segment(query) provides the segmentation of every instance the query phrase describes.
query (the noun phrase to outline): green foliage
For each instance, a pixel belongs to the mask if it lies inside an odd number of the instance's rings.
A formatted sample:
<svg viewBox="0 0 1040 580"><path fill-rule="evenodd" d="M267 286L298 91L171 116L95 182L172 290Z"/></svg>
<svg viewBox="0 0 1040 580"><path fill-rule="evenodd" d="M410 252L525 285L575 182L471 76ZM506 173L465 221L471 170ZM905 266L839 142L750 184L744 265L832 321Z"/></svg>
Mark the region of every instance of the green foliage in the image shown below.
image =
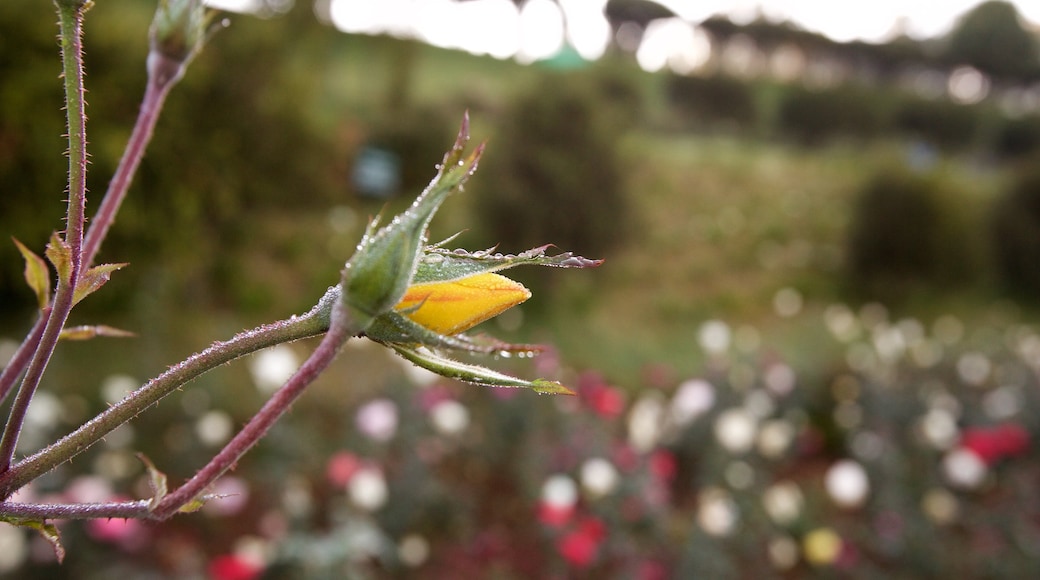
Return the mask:
<svg viewBox="0 0 1040 580"><path fill-rule="evenodd" d="M992 236L996 262L1001 281L1007 289L1035 302L1040 294L1040 167L1037 163L1040 159L1035 156L1023 164L1014 179L1013 183L996 203L992 219Z"/></svg>
<svg viewBox="0 0 1040 580"><path fill-rule="evenodd" d="M851 282L858 292L869 297L899 299L906 291L922 286L933 285L936 290L943 284L961 282L973 273L973 253L967 242L967 226L957 210L962 206L962 195L938 176L913 173L903 169L888 169L877 172L858 192L847 242L847 264Z"/></svg>
<svg viewBox="0 0 1040 580"><path fill-rule="evenodd" d="M596 78L569 73L564 75L548 75L537 86L513 102L495 139L495 146L486 156L487 174L494 178L477 183L482 190L475 198L483 235L488 242L508 249L525 248L550 243L598 258L621 244L630 226L625 197L625 181L618 146L623 126L613 114L614 108L600 100Z"/></svg>
<svg viewBox="0 0 1040 580"><path fill-rule="evenodd" d="M798 86L790 87L780 101L777 114L777 128L783 137L792 139L803 145L820 145L839 139L865 140L883 133L887 123L887 110L878 92L869 88L846 84L824 89L815 89Z"/></svg>
<svg viewBox="0 0 1040 580"><path fill-rule="evenodd" d="M736 129L747 130L754 127L757 119L757 110L752 88L749 84L734 77L723 74L701 77L672 74L667 77L666 90L670 104L682 117L699 125L710 127L731 127Z"/></svg>
<svg viewBox="0 0 1040 580"><path fill-rule="evenodd" d="M967 14L957 25L949 40L949 44L945 57L953 64L967 64L998 78L1024 80L1040 72L1040 43L1034 34L1025 28L1022 19L1014 5L1008 2L991 0L979 5Z"/></svg>
<svg viewBox="0 0 1040 580"><path fill-rule="evenodd" d="M392 152L400 162L400 172L399 193L411 197L427 185L435 171L434 166L442 157L445 145L451 142L457 119L440 108L429 106L423 107L406 105L403 110L386 111L372 125L366 141L366 145Z"/></svg>

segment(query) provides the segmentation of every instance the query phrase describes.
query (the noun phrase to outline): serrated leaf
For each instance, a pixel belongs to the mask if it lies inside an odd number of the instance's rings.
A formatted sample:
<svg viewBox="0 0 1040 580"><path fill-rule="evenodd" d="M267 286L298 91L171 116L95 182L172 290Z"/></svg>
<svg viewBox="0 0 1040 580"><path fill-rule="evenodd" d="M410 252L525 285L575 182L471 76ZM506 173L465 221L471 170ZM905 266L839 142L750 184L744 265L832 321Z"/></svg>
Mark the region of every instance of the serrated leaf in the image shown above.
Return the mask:
<svg viewBox="0 0 1040 580"><path fill-rule="evenodd" d="M96 337L133 337L137 335L132 332L105 325L83 325L79 326L64 328L58 338L62 340L74 340L79 341L92 339Z"/></svg>
<svg viewBox="0 0 1040 580"><path fill-rule="evenodd" d="M539 379L533 380L525 380L476 365L469 364L443 357L430 350L423 347L414 348L400 344L389 344L399 355L416 365L442 376L482 386L517 388L529 388L540 394L563 394L574 395L575 393L558 382Z"/></svg>
<svg viewBox="0 0 1040 580"><path fill-rule="evenodd" d="M77 304L83 299L99 289L110 279L111 273L125 267L128 263L117 263L115 264L102 264L91 268L81 273L73 295L73 305Z"/></svg>
<svg viewBox="0 0 1040 580"><path fill-rule="evenodd" d="M50 275L49 269L45 260L37 255L15 238L11 238L22 255L25 261L25 265L24 276L29 286L37 296L38 302L41 309L45 308L50 302L50 294L51 290Z"/></svg>
<svg viewBox="0 0 1040 580"><path fill-rule="evenodd" d="M59 280L62 284L68 284L71 278L72 260L72 251L70 246L55 232L53 232L44 254L55 268L57 272Z"/></svg>
<svg viewBox="0 0 1040 580"><path fill-rule="evenodd" d="M0 522L6 523L35 530L50 544L54 550L57 561L61 564L65 556L65 550L61 542L60 533L57 527L53 523L48 523L44 520L7 516L0 516Z"/></svg>
<svg viewBox="0 0 1040 580"><path fill-rule="evenodd" d="M167 480L167 476L156 468L154 464L143 453L138 453L137 457L146 467L149 478L149 485L153 493L152 497L149 502L149 510L154 510L168 493Z"/></svg>

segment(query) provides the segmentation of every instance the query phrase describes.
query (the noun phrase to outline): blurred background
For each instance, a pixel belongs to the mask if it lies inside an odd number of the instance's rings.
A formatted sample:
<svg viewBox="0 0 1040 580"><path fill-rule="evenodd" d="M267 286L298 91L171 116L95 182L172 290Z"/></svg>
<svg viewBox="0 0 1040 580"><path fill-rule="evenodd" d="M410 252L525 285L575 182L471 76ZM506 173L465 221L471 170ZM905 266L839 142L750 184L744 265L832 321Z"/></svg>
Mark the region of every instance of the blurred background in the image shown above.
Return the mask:
<svg viewBox="0 0 1040 580"><path fill-rule="evenodd" d="M216 489L229 497L162 525L114 520L60 525L69 555L61 567L40 537L0 524L0 575L22 578L432 578L1027 577L1040 563L1040 472L1035 441L1040 428L1038 297L1040 293L1040 8L1028 2L869 3L603 0L450 1L220 0L232 24L213 38L168 99L153 142L100 259L132 264L75 310L71 324L108 324L139 336L60 345L19 444L24 454L42 447L189 354L238 331L307 310L337 278L371 215L397 213L425 186L468 109L475 140L488 140L487 154L464 194L449 199L433 226L433 240L462 231L458 245L513 252L548 243L608 262L591 271L515 271L536 295L483 328L503 339L554 346L536 360L493 360L497 368L564 381L579 392L571 399L459 385L420 373L368 341L353 343L264 441ZM204 376L21 494L24 499L74 501L149 496L140 451L178 483L191 475L244 423L315 345L306 341L272 349ZM39 252L63 218L66 163L55 17L49 2L0 3L0 221L4 232ZM87 15L85 36L91 153L90 209L96 206L128 138L142 92L151 2L98 2ZM14 244L0 244L0 362L8 360L36 313Z"/></svg>

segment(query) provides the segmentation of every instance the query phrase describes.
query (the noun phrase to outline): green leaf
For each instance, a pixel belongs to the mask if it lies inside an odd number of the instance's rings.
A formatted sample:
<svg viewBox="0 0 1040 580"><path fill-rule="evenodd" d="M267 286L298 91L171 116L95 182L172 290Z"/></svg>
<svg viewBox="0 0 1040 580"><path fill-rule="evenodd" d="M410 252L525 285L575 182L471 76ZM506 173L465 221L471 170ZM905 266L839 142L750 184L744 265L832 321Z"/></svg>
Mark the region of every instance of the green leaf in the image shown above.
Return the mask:
<svg viewBox="0 0 1040 580"><path fill-rule="evenodd" d="M152 497L149 502L149 510L154 510L168 493L167 476L156 468L154 464L141 452L136 455L145 466L149 477L149 485L153 493Z"/></svg>
<svg viewBox="0 0 1040 580"><path fill-rule="evenodd" d="M400 344L389 344L399 355L416 365L442 376L482 386L518 388L529 388L540 394L561 394L574 395L575 393L560 383L541 379L531 381L500 373L484 367L464 363L443 357L424 347L412 347Z"/></svg>
<svg viewBox="0 0 1040 580"><path fill-rule="evenodd" d="M110 279L111 273L125 267L128 263L119 263L115 264L102 264L91 268L81 273L73 295L73 305L77 304L86 297L98 290L101 287Z"/></svg>
<svg viewBox="0 0 1040 580"><path fill-rule="evenodd" d="M63 329L59 336L60 340L88 340L99 336L106 337L135 337L135 333L105 325L82 325L80 326L70 327Z"/></svg>
<svg viewBox="0 0 1040 580"><path fill-rule="evenodd" d="M44 520L41 520L11 516L0 516L0 522L6 523L35 530L50 544L54 550L57 561L61 564L65 556L65 550L61 542L60 534L58 529L54 524L48 523Z"/></svg>
<svg viewBox="0 0 1040 580"><path fill-rule="evenodd" d="M436 245L427 247L419 263L412 281L413 284L455 280L482 273L489 273L524 265L544 266L566 268L583 268L599 266L604 260L595 260L574 255L571 251L552 256L545 255L550 245L533 248L518 254L510 254L494 253L493 249L471 252L462 249L448 250Z"/></svg>
<svg viewBox="0 0 1040 580"><path fill-rule="evenodd" d="M25 266L24 275L27 282L36 295L41 309L45 308L50 302L50 298L51 286L49 269L46 262L16 239L12 239L25 260Z"/></svg>
<svg viewBox="0 0 1040 580"><path fill-rule="evenodd" d="M45 254L47 258L56 269L60 284L68 285L71 279L72 259L72 251L70 246L55 232L51 236L50 240L46 247Z"/></svg>

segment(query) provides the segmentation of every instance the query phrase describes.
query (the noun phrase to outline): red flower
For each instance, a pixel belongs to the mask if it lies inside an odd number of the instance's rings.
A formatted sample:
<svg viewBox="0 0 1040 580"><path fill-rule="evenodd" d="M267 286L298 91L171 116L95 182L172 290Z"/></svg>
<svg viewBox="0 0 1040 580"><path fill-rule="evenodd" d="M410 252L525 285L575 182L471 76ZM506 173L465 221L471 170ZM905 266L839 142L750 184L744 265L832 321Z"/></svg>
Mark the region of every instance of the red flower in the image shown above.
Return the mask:
<svg viewBox="0 0 1040 580"><path fill-rule="evenodd" d="M223 555L215 558L209 563L208 569L209 577L213 580L252 580L259 577L263 569L256 564L236 556L232 555Z"/></svg>
<svg viewBox="0 0 1040 580"><path fill-rule="evenodd" d="M625 402L624 395L620 390L608 385L601 376L595 373L586 373L579 377L578 393L581 400L585 405L601 416L607 418L614 418L623 414Z"/></svg>
<svg viewBox="0 0 1040 580"><path fill-rule="evenodd" d="M598 554L599 547L606 535L606 526L598 518L586 517L575 528L560 538L557 544L557 548L562 557L573 566L584 568L590 565Z"/></svg>
<svg viewBox="0 0 1040 580"><path fill-rule="evenodd" d="M960 445L978 456L986 465L992 465L1003 459L1023 454L1028 450L1030 442L1029 433L1021 425L1008 423L1006 424L988 427L978 427L965 429L962 435Z"/></svg>

